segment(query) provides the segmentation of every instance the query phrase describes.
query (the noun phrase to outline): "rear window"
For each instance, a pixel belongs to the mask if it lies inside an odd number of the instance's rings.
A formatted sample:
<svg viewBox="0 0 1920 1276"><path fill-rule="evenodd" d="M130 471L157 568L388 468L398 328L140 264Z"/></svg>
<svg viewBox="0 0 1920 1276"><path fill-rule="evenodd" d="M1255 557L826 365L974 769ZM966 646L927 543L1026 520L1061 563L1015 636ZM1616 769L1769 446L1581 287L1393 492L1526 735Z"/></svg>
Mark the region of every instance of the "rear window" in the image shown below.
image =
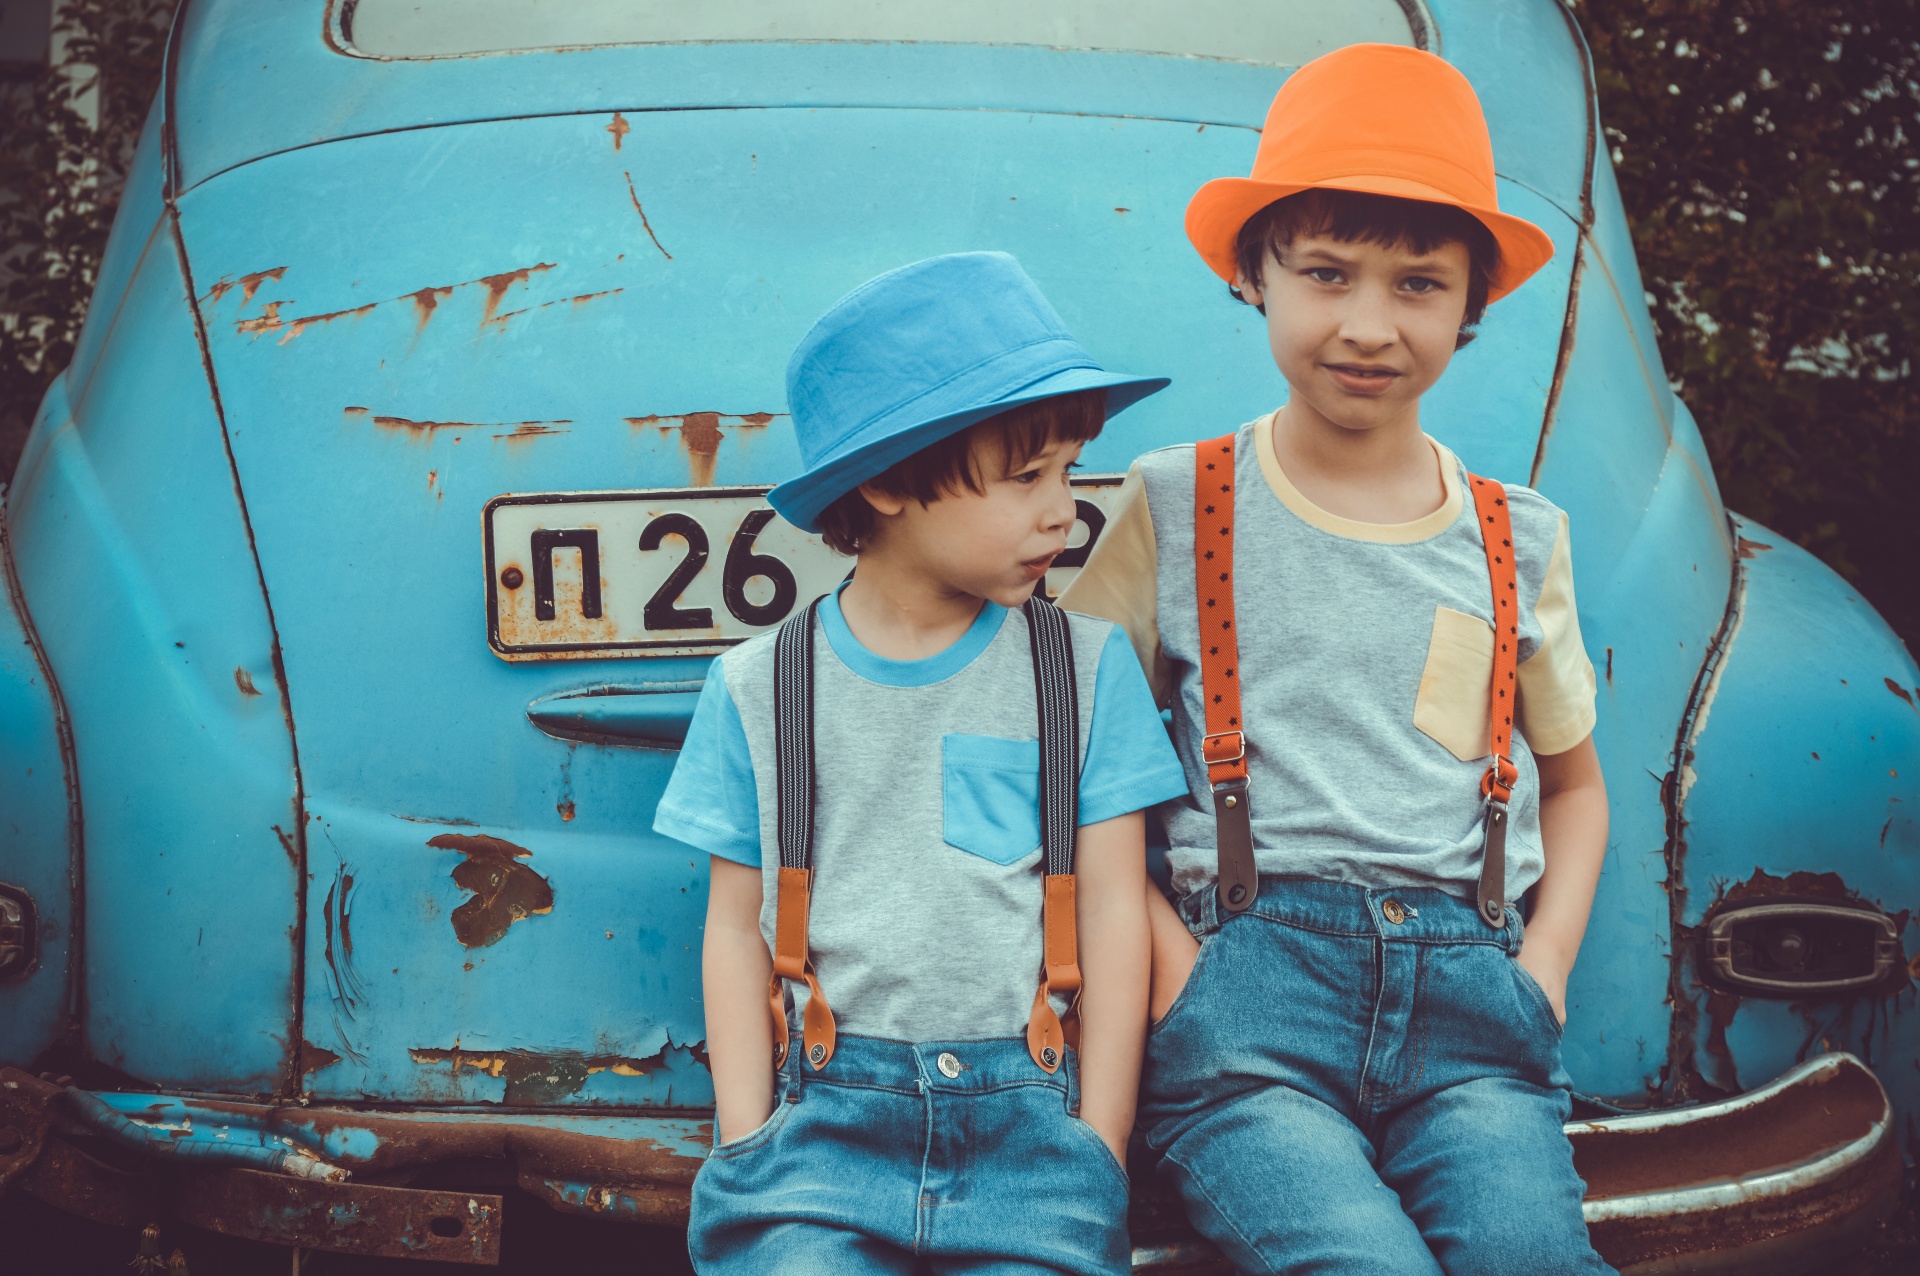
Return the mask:
<svg viewBox="0 0 1920 1276"><path fill-rule="evenodd" d="M1293 66L1338 47L1365 41L1426 45L1430 25L1421 0L1011 0L360 0L348 8L343 33L357 52L378 57L425 58L585 46L699 42L878 41L1010 45L1155 53Z"/></svg>

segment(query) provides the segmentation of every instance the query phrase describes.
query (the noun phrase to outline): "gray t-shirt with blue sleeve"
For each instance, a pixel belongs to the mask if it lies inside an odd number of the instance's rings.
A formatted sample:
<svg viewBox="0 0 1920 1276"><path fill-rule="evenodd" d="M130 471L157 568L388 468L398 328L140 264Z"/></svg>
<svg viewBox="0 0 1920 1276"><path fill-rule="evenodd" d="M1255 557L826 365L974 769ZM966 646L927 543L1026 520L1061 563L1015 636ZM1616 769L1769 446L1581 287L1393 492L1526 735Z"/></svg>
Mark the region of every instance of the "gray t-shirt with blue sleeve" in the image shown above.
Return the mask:
<svg viewBox="0 0 1920 1276"><path fill-rule="evenodd" d="M819 607L815 648L815 866L810 915L810 954L840 1032L918 1042L1023 1035L1042 964L1038 721L1031 646L1023 613L986 603L971 628L947 650L924 660L894 662L860 646L831 594ZM721 857L763 868L761 931L772 948L778 863L773 694L774 634L736 646L715 661L654 823L655 830ZM1112 819L1186 792L1186 781L1126 634L1105 620L1069 617L1081 719L1081 826ZM808 992L790 986L795 1024Z"/></svg>

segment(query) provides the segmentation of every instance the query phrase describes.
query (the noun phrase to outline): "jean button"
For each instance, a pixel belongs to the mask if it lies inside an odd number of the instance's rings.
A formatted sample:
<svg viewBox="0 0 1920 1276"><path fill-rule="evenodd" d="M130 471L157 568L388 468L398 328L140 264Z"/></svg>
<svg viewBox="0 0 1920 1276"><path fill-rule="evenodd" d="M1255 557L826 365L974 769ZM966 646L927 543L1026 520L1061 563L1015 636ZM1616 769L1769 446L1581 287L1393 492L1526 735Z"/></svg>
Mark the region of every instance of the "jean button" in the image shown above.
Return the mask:
<svg viewBox="0 0 1920 1276"><path fill-rule="evenodd" d="M1389 897L1381 906L1381 910L1387 921L1397 926L1403 924L1408 916L1408 912L1398 900Z"/></svg>
<svg viewBox="0 0 1920 1276"><path fill-rule="evenodd" d="M955 1055L949 1052L942 1052L937 1058L937 1066L941 1073L950 1079L957 1078L961 1071L961 1064Z"/></svg>

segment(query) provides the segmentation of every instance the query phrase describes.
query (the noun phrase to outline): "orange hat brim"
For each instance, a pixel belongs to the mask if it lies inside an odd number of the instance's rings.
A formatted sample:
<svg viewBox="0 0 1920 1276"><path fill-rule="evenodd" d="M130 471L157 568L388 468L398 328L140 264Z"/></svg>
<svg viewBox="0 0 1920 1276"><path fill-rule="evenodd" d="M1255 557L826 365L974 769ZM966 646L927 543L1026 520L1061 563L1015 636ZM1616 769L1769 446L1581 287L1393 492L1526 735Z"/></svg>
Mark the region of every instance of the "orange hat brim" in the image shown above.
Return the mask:
<svg viewBox="0 0 1920 1276"><path fill-rule="evenodd" d="M1191 241L1212 270L1231 285L1239 273L1234 250L1240 230L1253 215L1275 201L1311 188L1336 189L1444 204L1462 209L1489 228L1501 252L1501 263L1488 291L1488 303L1510 294L1549 261L1555 252L1551 238L1536 224L1495 209L1465 203L1430 185L1402 178L1365 174L1346 178L1298 183L1262 181L1250 178L1228 177L1210 180L1194 195L1186 210L1185 227Z"/></svg>

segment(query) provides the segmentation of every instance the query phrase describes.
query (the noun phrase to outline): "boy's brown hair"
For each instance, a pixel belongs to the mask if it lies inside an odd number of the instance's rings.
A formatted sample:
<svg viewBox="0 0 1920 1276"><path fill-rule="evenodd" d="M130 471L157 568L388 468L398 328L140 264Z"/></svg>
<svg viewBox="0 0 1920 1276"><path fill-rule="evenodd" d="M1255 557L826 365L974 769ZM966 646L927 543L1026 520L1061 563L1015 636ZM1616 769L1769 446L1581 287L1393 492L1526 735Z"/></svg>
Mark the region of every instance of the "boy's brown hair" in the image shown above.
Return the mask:
<svg viewBox="0 0 1920 1276"><path fill-rule="evenodd" d="M1460 243L1468 249L1469 265L1467 304L1455 349L1470 344L1487 305L1490 286L1499 269L1502 254L1490 230L1474 216L1452 205L1317 187L1279 200L1260 210L1243 225L1235 241L1236 261L1244 278L1263 287L1262 272L1267 254L1284 263L1286 251L1300 236L1317 236L1347 243L1370 243L1425 254L1446 243ZM1229 289L1237 300L1246 300L1230 284Z"/></svg>
<svg viewBox="0 0 1920 1276"><path fill-rule="evenodd" d="M1105 390L1091 389L1045 398L1000 412L905 458L869 482L880 491L925 505L964 489L979 494L991 476L982 476L983 456L992 455L1011 475L1056 442L1087 442L1099 435L1105 423ZM838 497L816 519L826 545L843 555L856 555L876 527L877 513L857 488Z"/></svg>

